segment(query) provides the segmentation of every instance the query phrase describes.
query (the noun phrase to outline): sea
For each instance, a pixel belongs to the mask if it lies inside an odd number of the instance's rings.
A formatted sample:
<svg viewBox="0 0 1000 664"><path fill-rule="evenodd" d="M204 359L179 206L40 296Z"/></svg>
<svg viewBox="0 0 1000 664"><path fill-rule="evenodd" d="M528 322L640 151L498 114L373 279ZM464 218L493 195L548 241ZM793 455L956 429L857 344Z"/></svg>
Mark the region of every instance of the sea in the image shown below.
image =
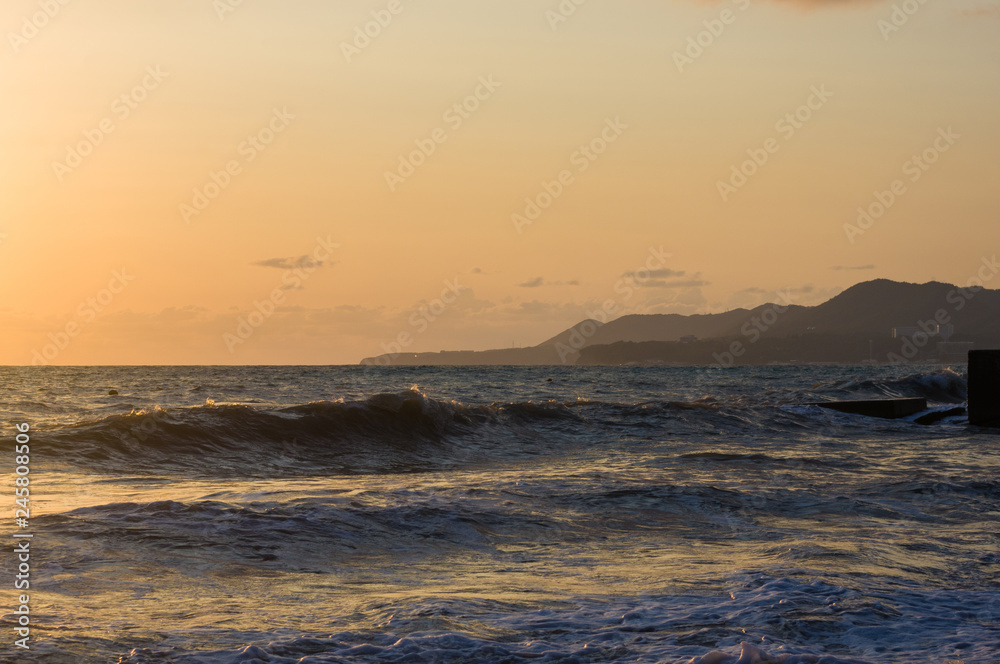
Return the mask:
<svg viewBox="0 0 1000 664"><path fill-rule="evenodd" d="M793 664L1000 663L1000 432L971 426L959 409L967 399L965 366L627 367L0 367L2 550L0 554L0 661L79 664L590 663ZM952 413L931 424L867 418L803 404L833 400L925 396L935 411ZM15 522L17 478L29 478L28 519ZM17 425L28 425L29 455L15 454ZM30 542L27 565L14 548ZM14 589L19 569L31 587Z"/></svg>

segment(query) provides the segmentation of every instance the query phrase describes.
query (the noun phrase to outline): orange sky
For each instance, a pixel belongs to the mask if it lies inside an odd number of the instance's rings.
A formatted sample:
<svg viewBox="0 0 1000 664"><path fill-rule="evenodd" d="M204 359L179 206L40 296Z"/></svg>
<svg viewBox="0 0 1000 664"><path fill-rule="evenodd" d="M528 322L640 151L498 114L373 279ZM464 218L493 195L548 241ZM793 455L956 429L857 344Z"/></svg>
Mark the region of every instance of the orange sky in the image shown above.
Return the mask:
<svg viewBox="0 0 1000 664"><path fill-rule="evenodd" d="M6 43L0 59L0 203L0 364L161 364L354 363L408 332L414 351L533 345L588 316L610 298L621 312L709 312L776 299L775 290L791 289L800 304L814 304L866 278L965 283L1000 244L1000 4L993 0L907 2L795 0L588 0L579 5L558 0L283 1L273 0L7 0L0 16Z"/></svg>

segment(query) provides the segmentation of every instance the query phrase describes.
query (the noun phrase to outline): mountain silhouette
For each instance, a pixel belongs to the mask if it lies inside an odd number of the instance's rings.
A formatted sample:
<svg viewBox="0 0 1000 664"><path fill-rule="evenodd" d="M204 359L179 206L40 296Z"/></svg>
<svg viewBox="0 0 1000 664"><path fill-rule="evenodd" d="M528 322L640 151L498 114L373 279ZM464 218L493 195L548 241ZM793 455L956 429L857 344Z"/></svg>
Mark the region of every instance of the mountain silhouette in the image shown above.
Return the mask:
<svg viewBox="0 0 1000 664"><path fill-rule="evenodd" d="M925 330L930 338L913 337L921 353L909 359L925 360L933 356L939 341L968 342L978 348L1000 346L1000 290L968 288L937 282L917 284L880 279L859 283L818 306L773 303L715 314L628 314L604 324L588 319L531 348L388 355L363 360L364 364L429 365L480 365L615 364L627 362L713 363L736 341L752 351L744 361L759 362L861 362L874 352L880 360L905 351L903 335L913 336L914 330ZM943 336L933 334L940 323ZM893 329L898 327L900 335L893 339Z"/></svg>

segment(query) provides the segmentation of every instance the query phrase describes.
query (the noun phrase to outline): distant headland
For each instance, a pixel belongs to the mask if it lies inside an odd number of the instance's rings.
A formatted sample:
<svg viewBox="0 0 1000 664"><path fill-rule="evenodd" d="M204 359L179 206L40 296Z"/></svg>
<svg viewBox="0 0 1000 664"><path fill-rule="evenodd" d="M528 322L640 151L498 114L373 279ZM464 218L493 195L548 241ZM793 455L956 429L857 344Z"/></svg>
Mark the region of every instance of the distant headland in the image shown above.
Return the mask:
<svg viewBox="0 0 1000 664"><path fill-rule="evenodd" d="M604 323L587 319L535 346L493 350L387 354L362 360L364 365L429 366L522 365L754 365L780 363L964 363L969 349L1000 347L1000 290L935 282L915 284L880 279L859 283L818 306L801 306L779 302L721 313L694 315L666 314L627 315Z"/></svg>

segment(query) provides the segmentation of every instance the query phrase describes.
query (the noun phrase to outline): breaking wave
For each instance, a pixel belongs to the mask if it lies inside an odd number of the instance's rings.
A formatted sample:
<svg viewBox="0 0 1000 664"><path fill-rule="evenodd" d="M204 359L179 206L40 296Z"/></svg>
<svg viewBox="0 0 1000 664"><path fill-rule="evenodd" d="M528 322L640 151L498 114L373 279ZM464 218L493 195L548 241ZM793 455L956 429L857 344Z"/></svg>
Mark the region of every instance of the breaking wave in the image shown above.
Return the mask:
<svg viewBox="0 0 1000 664"><path fill-rule="evenodd" d="M295 475L321 472L341 474L398 473L449 469L498 458L512 459L549 454L571 446L598 445L626 438L665 441L682 434L710 438L748 434L829 432L835 427L864 426L864 417L853 423L847 418L782 407L815 400L925 396L932 403L958 404L966 399L966 377L948 369L893 379L866 379L816 385L808 390L773 391L763 394L706 396L695 401L660 400L641 403L623 403L588 400L468 404L431 398L415 387L398 393L383 393L355 401L318 401L285 407L212 403L194 407L142 409L57 428L44 437L61 459L71 464L117 472L181 472L215 476Z"/></svg>
<svg viewBox="0 0 1000 664"><path fill-rule="evenodd" d="M838 392L888 398L923 397L934 403L954 404L966 401L967 395L967 374L958 372L948 368L936 371L914 374L900 378L888 379L856 379L842 382L821 384L812 388L819 393L834 393Z"/></svg>
<svg viewBox="0 0 1000 664"><path fill-rule="evenodd" d="M379 394L357 402L331 401L315 402L282 408L267 408L237 404L213 404L187 408L137 410L57 429L46 435L46 442L56 447L60 457L74 464L113 469L199 470L224 475L252 476L254 468L264 464L270 476L275 472L306 473L320 469L341 473L410 472L449 467L470 462L483 454L493 432L501 431L509 441L536 444L525 448L526 454L536 452L554 439L551 429L561 422L580 420L571 408L561 403L520 403L473 406L430 398L415 388L404 392Z"/></svg>

